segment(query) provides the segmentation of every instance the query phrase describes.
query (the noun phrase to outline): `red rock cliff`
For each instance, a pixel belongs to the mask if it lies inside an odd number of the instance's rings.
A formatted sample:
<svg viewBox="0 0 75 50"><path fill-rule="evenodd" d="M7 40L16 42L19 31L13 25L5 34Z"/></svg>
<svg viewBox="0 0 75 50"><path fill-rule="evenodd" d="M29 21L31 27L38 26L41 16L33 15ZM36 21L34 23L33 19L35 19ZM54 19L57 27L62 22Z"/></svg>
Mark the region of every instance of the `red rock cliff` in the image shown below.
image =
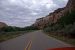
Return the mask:
<svg viewBox="0 0 75 50"><path fill-rule="evenodd" d="M43 29L45 27L49 24L54 23L56 23L59 18L60 20L60 18L68 13L72 12L70 11L75 11L75 0L69 0L66 6L67 7L61 8L60 8L56 10L52 13L51 13L45 17L37 19L35 23L32 25L38 27L39 29Z"/></svg>
<svg viewBox="0 0 75 50"><path fill-rule="evenodd" d="M2 22L0 22L0 29L7 26L8 25Z"/></svg>

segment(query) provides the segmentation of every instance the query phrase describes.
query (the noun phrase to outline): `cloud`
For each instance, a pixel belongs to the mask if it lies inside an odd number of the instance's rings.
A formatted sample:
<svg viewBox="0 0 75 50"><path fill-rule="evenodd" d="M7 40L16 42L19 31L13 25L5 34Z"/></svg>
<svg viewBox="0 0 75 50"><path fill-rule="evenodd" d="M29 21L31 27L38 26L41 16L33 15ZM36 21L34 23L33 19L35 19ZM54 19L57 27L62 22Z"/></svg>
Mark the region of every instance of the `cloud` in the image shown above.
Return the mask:
<svg viewBox="0 0 75 50"><path fill-rule="evenodd" d="M57 0L58 1L54 0L29 0L31 1L27 0L0 0L0 21L3 22L7 23L9 25L21 27L28 26L34 23L37 18L41 18L41 17L45 16L56 9L60 7L63 7L65 6L68 0L61 0L63 1ZM58 2L59 2L59 3L58 4ZM60 5L61 5L62 6L60 6Z"/></svg>

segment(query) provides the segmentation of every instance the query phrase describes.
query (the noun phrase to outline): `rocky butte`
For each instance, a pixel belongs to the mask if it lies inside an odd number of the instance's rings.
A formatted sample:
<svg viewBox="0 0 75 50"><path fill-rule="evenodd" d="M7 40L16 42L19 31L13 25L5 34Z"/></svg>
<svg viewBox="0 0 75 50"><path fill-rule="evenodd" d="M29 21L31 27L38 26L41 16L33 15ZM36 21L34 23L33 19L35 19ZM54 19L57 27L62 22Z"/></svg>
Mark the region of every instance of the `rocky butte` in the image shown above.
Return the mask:
<svg viewBox="0 0 75 50"><path fill-rule="evenodd" d="M6 26L8 25L2 22L0 22L0 29L4 27L8 27Z"/></svg>
<svg viewBox="0 0 75 50"><path fill-rule="evenodd" d="M49 24L56 23L58 19L59 19L68 13L71 13L71 11L75 11L75 0L69 0L66 6L67 7L61 8L60 8L51 13L45 17L37 19L35 23L32 25L35 26L39 29L43 29L45 27Z"/></svg>

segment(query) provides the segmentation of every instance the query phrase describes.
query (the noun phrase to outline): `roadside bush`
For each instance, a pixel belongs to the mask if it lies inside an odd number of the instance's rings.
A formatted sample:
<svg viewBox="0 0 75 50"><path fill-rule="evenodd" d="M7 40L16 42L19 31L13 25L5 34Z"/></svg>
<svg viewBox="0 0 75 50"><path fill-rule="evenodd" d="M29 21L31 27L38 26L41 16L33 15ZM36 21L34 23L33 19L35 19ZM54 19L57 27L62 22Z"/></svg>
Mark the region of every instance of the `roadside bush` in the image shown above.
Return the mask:
<svg viewBox="0 0 75 50"><path fill-rule="evenodd" d="M75 38L75 11L70 12L72 13L68 13L64 16L59 19L56 23L48 25L46 28L44 28L45 33L46 32L53 32L57 33L57 36L60 32L60 35L70 37Z"/></svg>
<svg viewBox="0 0 75 50"><path fill-rule="evenodd" d="M48 27L44 29L44 32L52 32L52 28L50 27Z"/></svg>
<svg viewBox="0 0 75 50"><path fill-rule="evenodd" d="M38 28L33 26L28 26L24 28L22 29L24 30L38 30Z"/></svg>
<svg viewBox="0 0 75 50"><path fill-rule="evenodd" d="M16 29L10 26L6 27L3 27L1 30L1 31L8 32L16 31Z"/></svg>
<svg viewBox="0 0 75 50"><path fill-rule="evenodd" d="M71 37L75 38L75 24L72 25L72 24L65 26L64 30L63 28L64 35L68 36L66 37Z"/></svg>
<svg viewBox="0 0 75 50"><path fill-rule="evenodd" d="M10 26L6 26L8 27L3 27L1 30L1 32L11 32L20 31L24 31L33 30L37 30L39 29L33 26L28 26L23 28Z"/></svg>
<svg viewBox="0 0 75 50"><path fill-rule="evenodd" d="M62 17L58 20L59 24L66 25L73 24L75 21L75 11L73 11L69 14L66 14L66 15Z"/></svg>

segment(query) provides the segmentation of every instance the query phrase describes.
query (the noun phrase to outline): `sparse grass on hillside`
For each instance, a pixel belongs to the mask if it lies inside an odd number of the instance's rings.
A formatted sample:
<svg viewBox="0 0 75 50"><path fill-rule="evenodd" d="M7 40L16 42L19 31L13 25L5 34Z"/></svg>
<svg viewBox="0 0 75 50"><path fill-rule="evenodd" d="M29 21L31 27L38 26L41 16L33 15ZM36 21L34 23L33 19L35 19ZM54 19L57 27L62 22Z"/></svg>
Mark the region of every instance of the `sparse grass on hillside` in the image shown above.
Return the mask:
<svg viewBox="0 0 75 50"><path fill-rule="evenodd" d="M64 42L68 44L70 44L74 46L75 46L75 39L73 38L68 38L64 36L56 35L52 33L45 33L49 36L55 38Z"/></svg>

